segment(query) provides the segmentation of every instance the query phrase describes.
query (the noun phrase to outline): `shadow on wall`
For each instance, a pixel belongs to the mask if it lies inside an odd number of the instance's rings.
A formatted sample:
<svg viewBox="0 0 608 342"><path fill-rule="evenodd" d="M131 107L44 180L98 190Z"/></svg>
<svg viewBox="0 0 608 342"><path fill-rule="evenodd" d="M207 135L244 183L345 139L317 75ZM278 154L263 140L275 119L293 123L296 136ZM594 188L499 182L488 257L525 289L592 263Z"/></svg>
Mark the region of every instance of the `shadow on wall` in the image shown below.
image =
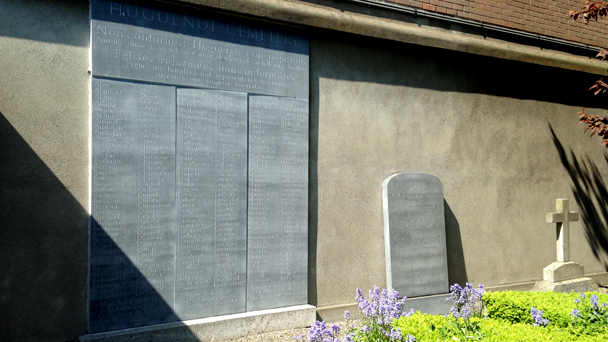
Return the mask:
<svg viewBox="0 0 608 342"><path fill-rule="evenodd" d="M571 148L568 154L554 132L553 128L549 125L554 143L560 157L562 164L568 173L573 183L572 187L573 195L580 209L582 224L584 228L587 241L595 257L602 263L605 270L608 271L608 190L604 181L596 165L589 157L585 158L578 158ZM608 155L605 154L606 163L608 163Z"/></svg>
<svg viewBox="0 0 608 342"><path fill-rule="evenodd" d="M62 341L74 339L87 333L88 218L86 211L38 156L5 117L0 113L0 255L0 341ZM105 247L101 251L105 256L115 260L116 268L97 269L98 276L97 292L92 294L91 315L103 315L103 322L90 328L95 331L147 324L175 319L175 315L162 298L137 269L99 226L92 232ZM118 283L108 275L123 272L130 275L126 283ZM181 335L184 341L197 341L196 336L181 329ZM94 299L112 297L103 307ZM137 301L129 301L135 294L139 294Z"/></svg>
<svg viewBox="0 0 608 342"><path fill-rule="evenodd" d="M444 200L445 223L447 251L448 267L448 279L450 285L455 283L464 284L469 281L468 279L462 244L460 228L458 221L448 203Z"/></svg>
<svg viewBox="0 0 608 342"><path fill-rule="evenodd" d="M316 82L316 78L323 78L365 83L375 83L448 92L456 92L470 94L480 94L526 100L542 101L579 107L603 108L604 103L579 84L593 84L597 79L597 75L522 62L410 44L376 39L341 33L326 32L311 43L311 82ZM548 84L560 84L559 88L543 86ZM311 94L315 95L313 83L311 83ZM315 58L319 53L323 54L323 58ZM347 57L348 64L344 62Z"/></svg>
<svg viewBox="0 0 608 342"><path fill-rule="evenodd" d="M62 184L4 116L0 113L0 233L0 340L13 341L75 337L86 333L87 267L87 238L88 216L86 211Z"/></svg>
<svg viewBox="0 0 608 342"><path fill-rule="evenodd" d="M107 233L102 226L92 219L91 226L91 245L96 247L90 249L90 258L91 266L90 273L89 332L93 333L179 321L170 304L164 300L168 297L173 297L173 287L166 286L165 297L162 296Z"/></svg>

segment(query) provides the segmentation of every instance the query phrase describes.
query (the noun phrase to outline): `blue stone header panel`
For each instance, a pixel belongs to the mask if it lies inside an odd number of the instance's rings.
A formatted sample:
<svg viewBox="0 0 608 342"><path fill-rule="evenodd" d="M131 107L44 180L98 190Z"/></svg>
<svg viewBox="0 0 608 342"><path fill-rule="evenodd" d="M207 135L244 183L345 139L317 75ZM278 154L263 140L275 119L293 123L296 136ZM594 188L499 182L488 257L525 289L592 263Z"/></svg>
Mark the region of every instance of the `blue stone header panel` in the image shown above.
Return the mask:
<svg viewBox="0 0 608 342"><path fill-rule="evenodd" d="M215 89L308 99L309 85L309 43L307 38L282 32L226 22L208 18L164 11L157 9L108 1L94 0L92 6L91 38L92 42L92 72L95 76Z"/></svg>
<svg viewBox="0 0 608 342"><path fill-rule="evenodd" d="M125 24L197 37L210 39L244 45L295 53L305 55L309 55L309 41L305 37L280 31L228 22L201 16L194 16L187 14L130 4L121 3L113 1L92 0L92 19L97 20Z"/></svg>

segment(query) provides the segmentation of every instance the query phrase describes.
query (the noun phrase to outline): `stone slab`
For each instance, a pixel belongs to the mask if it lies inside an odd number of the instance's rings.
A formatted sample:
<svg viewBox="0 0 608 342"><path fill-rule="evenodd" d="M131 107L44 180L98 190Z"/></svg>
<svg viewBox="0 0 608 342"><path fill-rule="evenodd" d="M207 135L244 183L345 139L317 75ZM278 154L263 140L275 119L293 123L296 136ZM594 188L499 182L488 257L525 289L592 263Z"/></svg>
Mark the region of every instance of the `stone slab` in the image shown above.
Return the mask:
<svg viewBox="0 0 608 342"><path fill-rule="evenodd" d="M94 332L148 324L162 323L176 320L172 310L174 291L173 278L175 258L175 219L176 215L175 192L175 88L171 87L94 79L92 83L93 100L92 113L92 185L89 290L89 330Z"/></svg>
<svg viewBox="0 0 608 342"><path fill-rule="evenodd" d="M303 98L308 98L309 44L308 39L297 35L187 14L167 11L131 4L124 4L110 1L94 0L92 4L91 38L92 46L92 72L94 76L100 76L161 83Z"/></svg>
<svg viewBox="0 0 608 342"><path fill-rule="evenodd" d="M593 279L584 277L582 278L568 280L560 282L556 282L540 281L535 284L533 291L541 291L566 292L579 292L594 291L598 291L599 288Z"/></svg>
<svg viewBox="0 0 608 342"><path fill-rule="evenodd" d="M269 96L249 96L249 196L248 219L249 228L248 245L247 310L258 310L307 303L308 212L308 100Z"/></svg>
<svg viewBox="0 0 608 342"><path fill-rule="evenodd" d="M560 282L573 279L582 278L584 277L584 267L574 262L554 262L548 266L543 269L543 280L549 282Z"/></svg>
<svg viewBox="0 0 608 342"><path fill-rule="evenodd" d="M405 305L404 310L406 312L411 309L422 312L422 313L443 315L448 314L451 307L453 303L446 300L450 295L449 293L444 293L446 294L408 298Z"/></svg>
<svg viewBox="0 0 608 342"><path fill-rule="evenodd" d="M93 93L93 174L91 236L90 331L97 332L301 304L307 303L308 212L308 39L285 32L144 6L101 0L91 2L91 28ZM255 113L251 122L247 122L249 109Z"/></svg>
<svg viewBox="0 0 608 342"><path fill-rule="evenodd" d="M215 90L189 89L177 89L177 200L178 206L176 243L178 247L176 263L175 312L183 320L235 313L245 311L246 284L247 194L247 94Z"/></svg>
<svg viewBox="0 0 608 342"><path fill-rule="evenodd" d="M387 288L397 290L402 296L415 297L445 293L449 292L443 194L443 187L441 181L433 175L422 173L400 173L389 177L382 183L382 191L384 215L385 250L386 260Z"/></svg>
<svg viewBox="0 0 608 342"><path fill-rule="evenodd" d="M316 320L316 311L314 306L308 305L295 306L214 317L159 325L147 327L127 329L111 332L84 335L78 341L121 342L157 342L174 341L187 342L210 341L220 341L281 330L299 328L309 326Z"/></svg>

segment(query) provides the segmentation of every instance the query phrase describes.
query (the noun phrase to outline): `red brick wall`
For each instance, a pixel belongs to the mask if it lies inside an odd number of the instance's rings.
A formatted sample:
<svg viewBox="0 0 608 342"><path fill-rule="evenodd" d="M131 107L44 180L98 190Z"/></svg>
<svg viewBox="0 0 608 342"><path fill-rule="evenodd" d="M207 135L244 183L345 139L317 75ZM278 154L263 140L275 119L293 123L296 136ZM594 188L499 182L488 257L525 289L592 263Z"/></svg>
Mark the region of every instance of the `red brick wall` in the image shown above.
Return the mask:
<svg viewBox="0 0 608 342"><path fill-rule="evenodd" d="M580 19L576 23L566 15L569 10L578 10L581 6L581 1L560 0L444 0L374 0L380 2L386 2L411 7L420 8L425 10L506 27L600 47L608 47L608 21L591 22L588 26L584 25Z"/></svg>

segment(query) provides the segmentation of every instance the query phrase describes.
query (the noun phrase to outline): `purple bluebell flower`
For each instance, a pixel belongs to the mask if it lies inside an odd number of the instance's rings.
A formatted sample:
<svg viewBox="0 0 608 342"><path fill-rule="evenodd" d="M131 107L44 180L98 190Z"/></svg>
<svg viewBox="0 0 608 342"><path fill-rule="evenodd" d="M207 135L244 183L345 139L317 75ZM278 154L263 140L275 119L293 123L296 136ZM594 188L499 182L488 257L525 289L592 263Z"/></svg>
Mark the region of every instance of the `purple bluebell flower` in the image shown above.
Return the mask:
<svg viewBox="0 0 608 342"><path fill-rule="evenodd" d="M469 319L471 314L469 307L466 307L466 306L462 308L461 313L462 318L467 319Z"/></svg>
<svg viewBox="0 0 608 342"><path fill-rule="evenodd" d="M391 328L390 338L394 339L395 340L400 340L402 339L402 335L401 330L400 328L394 329L395 328Z"/></svg>
<svg viewBox="0 0 608 342"><path fill-rule="evenodd" d="M340 339L336 335L339 330L339 326L334 323L331 327L327 327L325 321L315 321L309 329L308 336L308 340L311 342L340 342Z"/></svg>
<svg viewBox="0 0 608 342"><path fill-rule="evenodd" d="M364 332L369 332L373 329L372 328L366 325L365 325L360 329Z"/></svg>
<svg viewBox="0 0 608 342"><path fill-rule="evenodd" d="M309 329L308 333L308 337L309 341L317 341L321 342L325 335L327 330L326 325L324 321L315 321L311 326Z"/></svg>
<svg viewBox="0 0 608 342"><path fill-rule="evenodd" d="M575 309L573 309L571 313L571 316L576 317L580 317L580 313L579 310Z"/></svg>
<svg viewBox="0 0 608 342"><path fill-rule="evenodd" d="M376 285L369 293L369 301L361 294L359 288L358 290L356 298L358 302L358 306L364 316L369 319L376 322L381 325L387 325L391 323L393 319L396 319L402 316L403 305L406 299L399 299L399 293L395 291L380 290Z"/></svg>
<svg viewBox="0 0 608 342"><path fill-rule="evenodd" d="M344 341L342 342L354 342L353 337L354 339L355 334L353 333L349 333L351 334L348 334L344 336Z"/></svg>
<svg viewBox="0 0 608 342"><path fill-rule="evenodd" d="M580 303L580 299L579 298L575 298L574 301L576 303Z"/></svg>
<svg viewBox="0 0 608 342"><path fill-rule="evenodd" d="M593 307L598 307L599 305L599 300L597 295L595 294L593 294L590 298L590 302Z"/></svg>
<svg viewBox="0 0 608 342"><path fill-rule="evenodd" d="M408 334L406 341L407 342L417 342L416 338L412 335Z"/></svg>
<svg viewBox="0 0 608 342"><path fill-rule="evenodd" d="M347 321L350 317L350 314L348 310L345 310L344 315L344 316Z"/></svg>
<svg viewBox="0 0 608 342"><path fill-rule="evenodd" d="M543 313L542 311L533 307L531 307L531 314L534 326L547 326L550 322L549 320L542 317Z"/></svg>
<svg viewBox="0 0 608 342"><path fill-rule="evenodd" d="M456 318L460 318L469 319L472 314L477 315L481 315L483 311L483 302L482 298L485 291L484 287L480 284L477 290L469 283L467 282L463 288L457 283L450 286L450 297L447 298L447 301L452 301L453 305L450 311L451 315Z"/></svg>
<svg viewBox="0 0 608 342"><path fill-rule="evenodd" d="M585 293L580 293L580 297L581 299L585 299L586 297Z"/></svg>

